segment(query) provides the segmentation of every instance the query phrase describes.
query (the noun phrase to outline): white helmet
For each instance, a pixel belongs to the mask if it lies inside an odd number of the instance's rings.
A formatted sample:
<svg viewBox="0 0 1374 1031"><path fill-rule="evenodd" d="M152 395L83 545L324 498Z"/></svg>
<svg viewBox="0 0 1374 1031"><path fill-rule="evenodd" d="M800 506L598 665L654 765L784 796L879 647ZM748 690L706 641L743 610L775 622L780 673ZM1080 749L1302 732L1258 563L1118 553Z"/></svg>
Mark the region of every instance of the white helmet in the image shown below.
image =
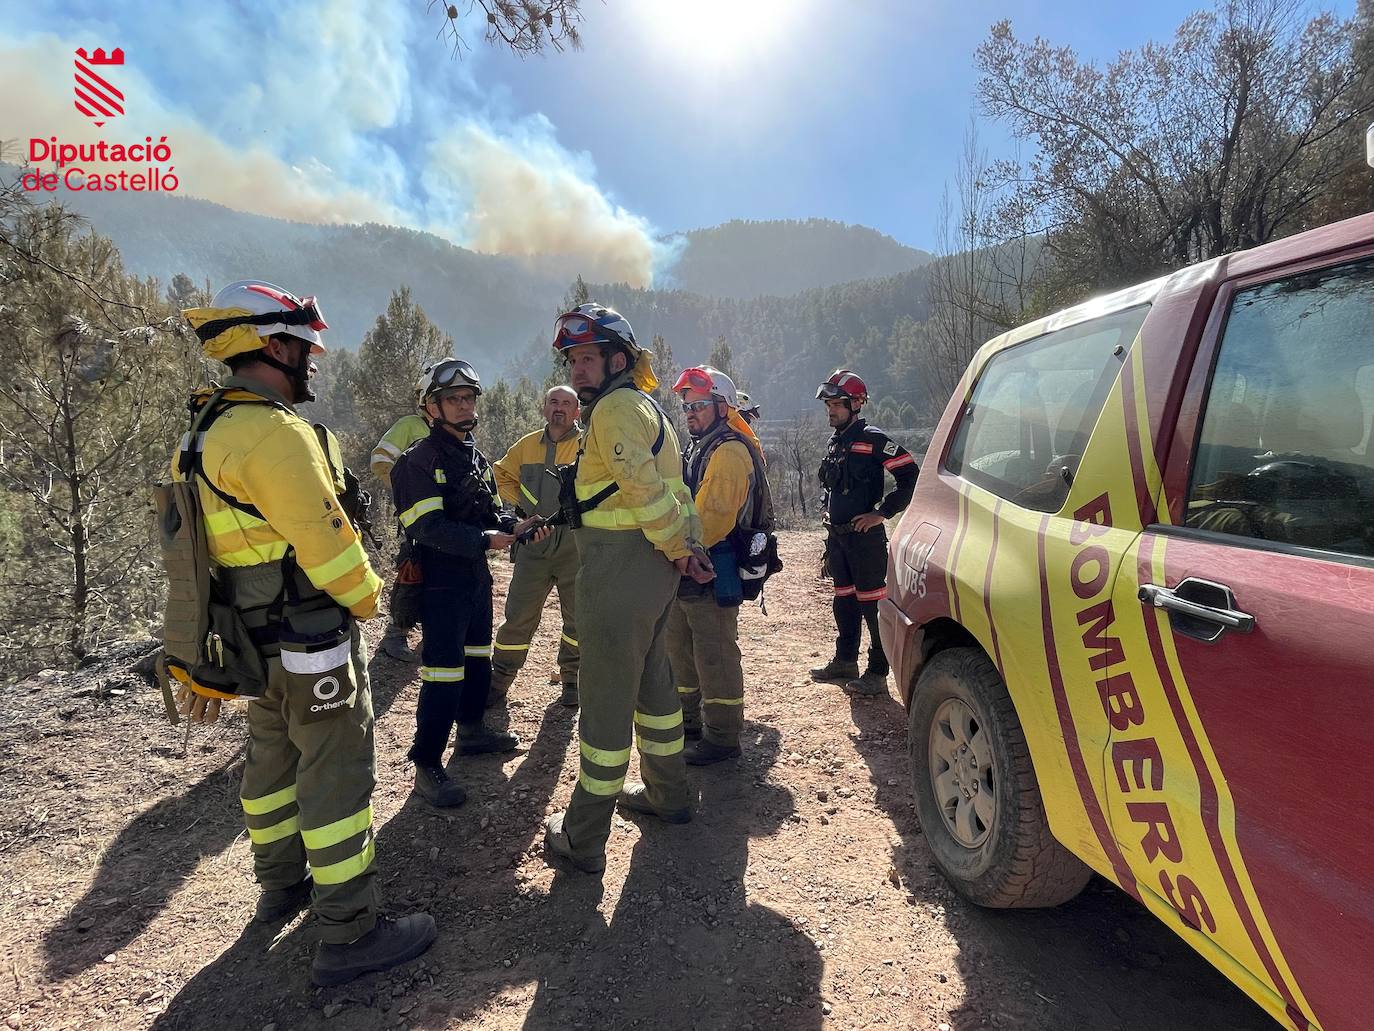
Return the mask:
<svg viewBox="0 0 1374 1031"><path fill-rule="evenodd" d="M751 416L756 417L760 414L760 407L757 401L753 400L749 394L743 391L738 391L739 406L741 414L747 417Z"/></svg>
<svg viewBox="0 0 1374 1031"><path fill-rule="evenodd" d="M260 339L283 334L310 342L312 355L326 351L320 331L328 328L314 296L299 298L287 291L268 282L257 280L244 280L227 285L217 292L210 304L210 309L246 311L248 316L229 316L203 323L196 328L203 343L207 344L226 329L239 325L249 325ZM279 321L261 322L262 316L282 315ZM247 350L241 346L237 350Z"/></svg>
<svg viewBox="0 0 1374 1031"><path fill-rule="evenodd" d="M468 362L454 358L447 358L427 366L416 385L416 392L421 403L438 391L448 387L470 387L479 396L482 392L480 379L476 371Z"/></svg>
<svg viewBox="0 0 1374 1031"><path fill-rule="evenodd" d="M738 409L740 405L739 395L733 379L725 373L710 366L704 366L703 369L711 376L713 385L711 391L712 395L723 401L732 409Z"/></svg>
<svg viewBox="0 0 1374 1031"><path fill-rule="evenodd" d="M739 409L739 396L733 380L726 374L710 366L698 366L685 369L672 389L675 394L689 388L710 394L727 405L731 409Z"/></svg>

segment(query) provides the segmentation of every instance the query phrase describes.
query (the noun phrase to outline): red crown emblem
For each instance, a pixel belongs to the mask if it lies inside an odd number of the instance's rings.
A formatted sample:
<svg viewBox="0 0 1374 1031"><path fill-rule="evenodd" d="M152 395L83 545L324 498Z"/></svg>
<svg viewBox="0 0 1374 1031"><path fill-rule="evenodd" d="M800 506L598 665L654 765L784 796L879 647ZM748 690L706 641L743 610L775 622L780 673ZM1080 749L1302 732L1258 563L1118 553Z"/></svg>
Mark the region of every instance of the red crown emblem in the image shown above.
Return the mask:
<svg viewBox="0 0 1374 1031"><path fill-rule="evenodd" d="M108 80L108 68L123 65L125 56L122 48L114 48L107 57L104 48L97 48L89 55L84 47L75 51L74 94L74 106L80 113L93 120L96 126L103 126L104 120L124 114L124 94Z"/></svg>

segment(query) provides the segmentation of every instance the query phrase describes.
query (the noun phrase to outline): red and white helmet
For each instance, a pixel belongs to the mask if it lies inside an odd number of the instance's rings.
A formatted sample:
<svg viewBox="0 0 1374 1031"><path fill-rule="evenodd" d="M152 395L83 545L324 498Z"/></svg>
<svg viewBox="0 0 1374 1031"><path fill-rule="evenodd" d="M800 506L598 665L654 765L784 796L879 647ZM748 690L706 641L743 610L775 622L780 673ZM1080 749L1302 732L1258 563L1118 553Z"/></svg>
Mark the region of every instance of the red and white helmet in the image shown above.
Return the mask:
<svg viewBox="0 0 1374 1031"><path fill-rule="evenodd" d="M855 373L846 369L837 369L818 389L816 397L823 400L846 398L852 401L866 402L868 398L866 383Z"/></svg>
<svg viewBox="0 0 1374 1031"><path fill-rule="evenodd" d="M227 328L242 324L251 325L260 339L283 334L310 342L312 354L324 353L325 348L320 331L328 328L314 296L298 298L290 292L265 281L245 280L226 285L216 294L210 304L211 309L242 310L247 315L231 316L203 324L197 329L204 343ZM281 319L268 321L266 316L281 315Z"/></svg>
<svg viewBox="0 0 1374 1031"><path fill-rule="evenodd" d="M680 393L687 389L692 389L709 394L733 409L739 409L739 396L733 380L726 374L709 366L689 367L679 377L673 388L674 393Z"/></svg>

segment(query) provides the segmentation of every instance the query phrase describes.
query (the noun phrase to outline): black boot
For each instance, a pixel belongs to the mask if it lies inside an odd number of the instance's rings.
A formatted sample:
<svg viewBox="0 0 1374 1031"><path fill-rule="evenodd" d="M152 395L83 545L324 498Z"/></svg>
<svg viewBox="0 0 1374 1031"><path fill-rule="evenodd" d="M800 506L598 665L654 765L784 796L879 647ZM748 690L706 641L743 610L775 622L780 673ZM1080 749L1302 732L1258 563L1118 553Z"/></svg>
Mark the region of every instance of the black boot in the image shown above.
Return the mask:
<svg viewBox="0 0 1374 1031"><path fill-rule="evenodd" d="M731 746L719 745L703 737L684 750L684 759L687 764L697 766L708 765L740 756L741 750L738 744Z"/></svg>
<svg viewBox="0 0 1374 1031"><path fill-rule="evenodd" d="M469 724L461 723L457 724L456 750L459 755L470 755L513 752L520 744L517 736L509 732L489 730L483 721Z"/></svg>
<svg viewBox="0 0 1374 1031"><path fill-rule="evenodd" d="M457 807L466 801L466 791L459 785L450 779L444 768L438 764L430 765L417 763L414 793L430 805L441 808Z"/></svg>
<svg viewBox="0 0 1374 1031"><path fill-rule="evenodd" d="M562 705L572 708L578 707L580 699L578 682L575 680L563 681L560 699Z"/></svg>
<svg viewBox="0 0 1374 1031"><path fill-rule="evenodd" d="M303 880L294 885L284 888L264 890L260 896L255 909L254 920L260 923L272 923L297 913L309 905L313 884L312 878L307 875Z"/></svg>
<svg viewBox="0 0 1374 1031"><path fill-rule="evenodd" d="M647 795L647 789L644 784L631 782L626 784L617 795L617 802L620 807L638 813L654 816L667 823L676 824L690 823L692 816L690 807L672 810L661 809L651 803Z"/></svg>
<svg viewBox="0 0 1374 1031"><path fill-rule="evenodd" d="M380 917L372 930L353 942L345 944L319 943L312 965L312 980L315 985L323 987L343 984L364 974L386 970L418 957L430 947L436 935L435 921L428 913L417 913L396 920Z"/></svg>
<svg viewBox="0 0 1374 1031"><path fill-rule="evenodd" d="M823 666L810 669L811 680L826 682L838 682L842 683L859 677L860 672L857 660L843 660L834 657L830 662Z"/></svg>

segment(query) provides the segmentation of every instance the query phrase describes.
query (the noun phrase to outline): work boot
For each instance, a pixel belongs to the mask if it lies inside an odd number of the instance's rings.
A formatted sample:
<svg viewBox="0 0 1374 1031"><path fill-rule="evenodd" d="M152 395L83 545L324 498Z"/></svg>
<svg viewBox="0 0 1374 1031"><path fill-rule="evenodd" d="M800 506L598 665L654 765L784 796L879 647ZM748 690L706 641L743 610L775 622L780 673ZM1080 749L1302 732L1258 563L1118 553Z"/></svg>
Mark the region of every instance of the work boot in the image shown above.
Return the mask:
<svg viewBox="0 0 1374 1031"><path fill-rule="evenodd" d="M254 912L254 921L260 923L272 923L297 913L302 909L309 905L313 884L312 878L308 874L303 880L294 885L284 888L264 890L260 895Z"/></svg>
<svg viewBox="0 0 1374 1031"><path fill-rule="evenodd" d="M412 792L431 805L440 808L458 807L466 801L466 791L450 778L444 768L438 764L430 765L417 763L415 767L415 784Z"/></svg>
<svg viewBox="0 0 1374 1031"><path fill-rule="evenodd" d="M886 695L888 691L886 675L869 670L860 677L849 681L844 686L843 690L850 695L859 696L869 696Z"/></svg>
<svg viewBox="0 0 1374 1031"><path fill-rule="evenodd" d="M380 916L373 929L353 942L345 944L319 943L312 965L312 981L316 986L325 987L343 984L364 974L387 970L420 956L430 947L436 936L436 926L433 917L426 913L415 913L396 920Z"/></svg>
<svg viewBox="0 0 1374 1031"><path fill-rule="evenodd" d="M560 699L562 705L572 708L578 707L579 703L579 686L577 681L563 681Z"/></svg>
<svg viewBox="0 0 1374 1031"><path fill-rule="evenodd" d="M420 663L420 657L408 645L408 629L393 623L389 625L379 645L379 650L384 654L397 661L410 664L416 664Z"/></svg>
<svg viewBox="0 0 1374 1031"><path fill-rule="evenodd" d="M684 737L690 740L700 739L702 732L700 705L690 708L683 706L683 729Z"/></svg>
<svg viewBox="0 0 1374 1031"><path fill-rule="evenodd" d="M456 750L459 755L470 755L512 752L519 746L519 740L516 735L508 732L490 730L482 720L475 723L457 725Z"/></svg>
<svg viewBox="0 0 1374 1031"><path fill-rule="evenodd" d="M654 816L667 823L674 824L684 824L691 821L692 813L689 807L667 810L661 810L650 802L645 784L630 782L625 785L617 795L617 801L621 808L634 812Z"/></svg>
<svg viewBox="0 0 1374 1031"><path fill-rule="evenodd" d="M857 660L842 660L835 658L824 666L812 668L810 674L812 680L820 682L837 682L842 683L859 676L860 672Z"/></svg>
<svg viewBox="0 0 1374 1031"><path fill-rule="evenodd" d="M569 837L564 827L565 812L560 811L546 819L546 832L544 841L545 859L550 866L558 865L554 860L559 860L578 871L586 873L600 874L606 869L606 858L604 853L597 856L581 857L575 854Z"/></svg>
<svg viewBox="0 0 1374 1031"><path fill-rule="evenodd" d="M684 759L687 764L697 766L710 765L728 759L735 758L741 756L741 750L738 744L731 746L719 745L703 737L684 750Z"/></svg>
<svg viewBox="0 0 1374 1031"><path fill-rule="evenodd" d="M486 708L490 709L504 706L515 677L503 673L493 672L491 687L486 704Z"/></svg>

